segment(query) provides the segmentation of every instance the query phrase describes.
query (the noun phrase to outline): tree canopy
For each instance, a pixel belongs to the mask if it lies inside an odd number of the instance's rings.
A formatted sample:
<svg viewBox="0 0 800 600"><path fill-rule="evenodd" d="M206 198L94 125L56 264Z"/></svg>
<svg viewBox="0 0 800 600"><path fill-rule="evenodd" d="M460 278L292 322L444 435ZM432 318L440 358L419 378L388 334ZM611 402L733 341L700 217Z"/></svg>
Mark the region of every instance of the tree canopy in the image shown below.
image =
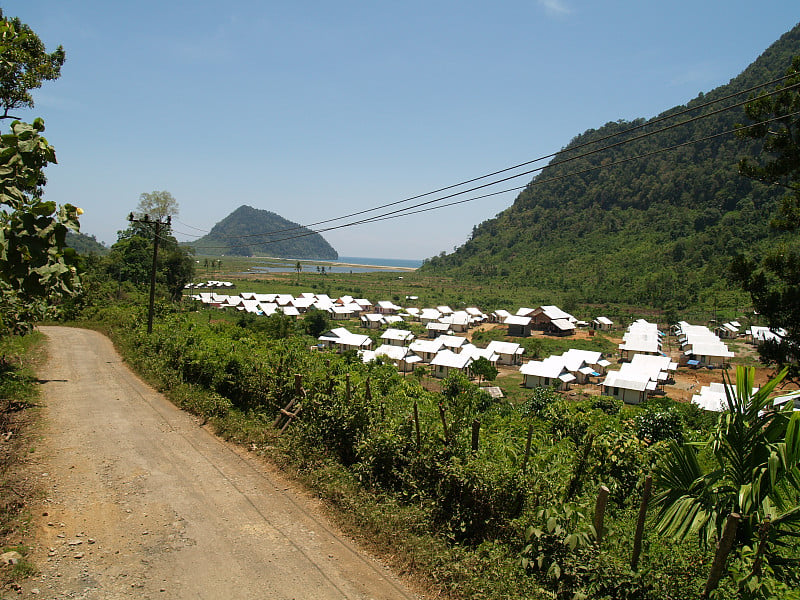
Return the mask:
<svg viewBox="0 0 800 600"><path fill-rule="evenodd" d="M8 112L18 108L33 108L34 101L30 91L40 87L44 81L58 79L66 55L61 45L49 55L45 50L44 44L28 25L24 24L17 18L5 18L0 8L0 105L3 109L2 119L13 118Z"/></svg>
<svg viewBox="0 0 800 600"><path fill-rule="evenodd" d="M44 169L48 164L56 162L55 150L43 136L45 122L36 118L33 123L13 122L9 132L0 135L0 293L0 332L25 333L31 329L35 321L52 312L62 297L76 294L80 284L75 265L76 252L66 246L67 230L79 230L78 218L82 210L70 204L58 207L54 201L43 201ZM61 48L49 55L44 52L44 46L34 33L17 19L5 19L0 11L0 102L5 110L0 118L10 118L8 112L14 108L34 106L29 90L39 87L43 81L58 78L65 54Z"/></svg>
<svg viewBox="0 0 800 600"><path fill-rule="evenodd" d="M138 216L148 215L152 219L163 220L169 217L173 217L179 215L179 204L169 191L154 191L147 193L141 193L136 210Z"/></svg>
<svg viewBox="0 0 800 600"><path fill-rule="evenodd" d="M118 232L118 241L113 245L105 261L105 272L120 283L126 281L138 285L142 285L149 281L153 257L153 241L155 234L155 222L160 220L159 249L157 258L156 277L157 283L165 288L170 300L180 300L185 284L189 283L194 275L195 263L191 248L181 247L171 234L168 222L164 223L163 219L178 214L179 204L168 190L140 194L140 199L136 212L149 217L149 222L132 221L126 229Z"/></svg>
<svg viewBox="0 0 800 600"><path fill-rule="evenodd" d="M741 131L740 136L761 141L762 145L758 160L748 157L742 158L739 164L739 171L744 175L771 184L783 186L788 190L783 198L778 216L773 222L774 227L792 231L800 228L800 94L798 90L800 83L800 54L793 59L784 79L773 91L765 91L745 106L746 115L754 124Z"/></svg>
<svg viewBox="0 0 800 600"><path fill-rule="evenodd" d="M795 231L800 227L800 87L800 56L795 56L785 78L771 93L764 92L747 104L745 112L754 124L743 130L740 136L761 141L761 150L756 158L744 157L738 165L744 175L779 187L785 191L772 225L776 230ZM790 367L790 377L800 377L800 244L795 237L787 237L760 253L743 253L733 263L734 276L751 296L755 310L766 319L769 326L775 331L785 330L785 336L762 343L759 349L763 362Z"/></svg>

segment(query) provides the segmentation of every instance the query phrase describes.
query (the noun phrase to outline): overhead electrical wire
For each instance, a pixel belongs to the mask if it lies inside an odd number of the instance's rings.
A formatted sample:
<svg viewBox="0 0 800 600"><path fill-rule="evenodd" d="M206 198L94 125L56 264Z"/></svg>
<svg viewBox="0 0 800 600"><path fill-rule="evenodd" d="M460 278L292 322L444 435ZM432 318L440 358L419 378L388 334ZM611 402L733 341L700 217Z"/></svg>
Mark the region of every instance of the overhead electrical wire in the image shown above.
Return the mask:
<svg viewBox="0 0 800 600"><path fill-rule="evenodd" d="M795 75L787 75L692 107L688 107L680 111L653 119L619 132L613 133L594 140L588 141L573 147L546 155L512 166L425 193L355 212L305 225L258 233L235 236L220 236L220 240L229 240L271 236L275 234L301 230L373 212L408 202L465 185L507 172L592 145L651 126L710 106L782 81ZM744 101L650 132L597 149L589 153L578 155L550 164L549 166L557 165L653 135L739 107L751 101L749 99ZM530 174L542 168L540 167L489 183L453 194L433 201L438 201L501 183L510 179ZM183 225L191 229L208 233L208 231L178 221ZM778 93L798 86L796 85L782 90L775 90L766 95ZM189 237L203 237L198 235L183 232L175 231ZM209 249L222 249L222 246L210 246ZM411 209L421 205L415 205L407 208Z"/></svg>
<svg viewBox="0 0 800 600"><path fill-rule="evenodd" d="M353 226L397 218L457 205L512 191L517 191L530 186L539 185L583 174L616 166L625 163L659 154L731 134L757 126L800 115L800 110L793 113L724 131L697 139L684 142L631 157L625 157L607 164L597 165L578 171L571 172L541 180L536 180L522 186L506 189L475 197L460 200L441 205L411 211L412 208L418 208L431 203L431 201L400 209L358 221L301 233L290 236L258 243L257 245L272 244ZM225 249L250 247L256 244L243 244L220 247ZM459 194L453 194L448 197L453 197Z"/></svg>

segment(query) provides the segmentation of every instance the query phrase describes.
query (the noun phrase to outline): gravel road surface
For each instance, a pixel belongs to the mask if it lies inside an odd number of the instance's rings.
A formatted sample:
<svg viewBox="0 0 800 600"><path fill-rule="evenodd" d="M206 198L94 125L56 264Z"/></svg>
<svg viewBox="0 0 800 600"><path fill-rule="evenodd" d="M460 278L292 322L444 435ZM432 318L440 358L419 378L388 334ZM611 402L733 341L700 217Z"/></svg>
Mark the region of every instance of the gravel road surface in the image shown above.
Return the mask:
<svg viewBox="0 0 800 600"><path fill-rule="evenodd" d="M45 425L33 456L32 475L40 479L43 496L33 508L37 540L32 556L41 572L23 584L20 597L108 599L136 598L189 599L405 599L418 598L383 566L360 551L322 516L318 506L261 460L215 438L191 416L179 410L131 373L106 337L96 332L65 327L40 327L48 339L49 356L39 375L42 381Z"/></svg>

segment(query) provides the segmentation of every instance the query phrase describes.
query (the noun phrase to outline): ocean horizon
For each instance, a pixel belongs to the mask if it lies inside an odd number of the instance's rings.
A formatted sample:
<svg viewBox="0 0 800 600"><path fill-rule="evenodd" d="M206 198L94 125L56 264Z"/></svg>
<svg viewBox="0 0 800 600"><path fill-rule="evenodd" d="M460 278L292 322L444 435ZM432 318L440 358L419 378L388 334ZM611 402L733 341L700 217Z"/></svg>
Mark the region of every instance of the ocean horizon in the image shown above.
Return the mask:
<svg viewBox="0 0 800 600"><path fill-rule="evenodd" d="M417 268L421 267L423 263L423 259L409 259L387 258L353 257L355 256L339 256L338 260L332 262L366 265L392 266L396 267L413 268Z"/></svg>
<svg viewBox="0 0 800 600"><path fill-rule="evenodd" d="M269 260L277 262L266 266L254 266L250 268L250 272L289 272L294 270L296 262L301 262L303 272L314 272L314 265L325 265L326 272L337 273L359 273L375 271L402 271L419 268L424 260L414 259L382 258L368 257L340 256L337 260L275 258Z"/></svg>

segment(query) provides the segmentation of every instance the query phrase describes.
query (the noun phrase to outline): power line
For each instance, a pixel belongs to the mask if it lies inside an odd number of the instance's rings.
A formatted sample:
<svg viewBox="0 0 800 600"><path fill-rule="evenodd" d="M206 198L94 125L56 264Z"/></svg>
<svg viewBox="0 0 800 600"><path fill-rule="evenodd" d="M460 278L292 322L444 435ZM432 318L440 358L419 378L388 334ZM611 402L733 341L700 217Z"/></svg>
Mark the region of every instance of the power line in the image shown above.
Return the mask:
<svg viewBox="0 0 800 600"><path fill-rule="evenodd" d="M218 247L211 246L205 248L214 249L247 248L256 245L261 245L281 242L353 226L397 218L457 205L500 194L523 189L530 186L539 185L594 171L600 170L670 151L694 144L707 141L761 125L800 115L800 111L793 113L703 137L695 140L691 140L631 157L625 157L607 164L603 164L541 180L535 180L525 185L475 197L452 202L442 205L412 210L429 204L434 201L420 203L414 206L400 209L358 221L302 233L275 240L264 241L258 244L247 244L222 246ZM453 194L447 197L453 197L459 194ZM475 190L485 186L478 186ZM541 171L544 167L535 170ZM446 198L434 200L439 201Z"/></svg>
<svg viewBox="0 0 800 600"><path fill-rule="evenodd" d="M552 153L477 177L400 200L310 224L258 233L235 236L220 236L220 240L259 237L305 229L377 211L456 188L507 172L592 145L601 143L613 138L664 122L744 94L750 93L766 86L773 85L796 75L786 75L713 100L682 110L672 114L666 114L619 132L609 134L598 139L585 142L567 149ZM748 99L703 115L625 140L595 150L590 153L582 154L550 164L552 166L566 162L666 131L674 128L736 108L748 103ZM537 168L450 195L430 202L438 201L501 183L514 178L530 174L541 169ZM798 87L794 85L784 89L770 91L767 96ZM189 228L208 233L209 231L181 223ZM178 232L189 237L203 237L198 235L184 232Z"/></svg>

